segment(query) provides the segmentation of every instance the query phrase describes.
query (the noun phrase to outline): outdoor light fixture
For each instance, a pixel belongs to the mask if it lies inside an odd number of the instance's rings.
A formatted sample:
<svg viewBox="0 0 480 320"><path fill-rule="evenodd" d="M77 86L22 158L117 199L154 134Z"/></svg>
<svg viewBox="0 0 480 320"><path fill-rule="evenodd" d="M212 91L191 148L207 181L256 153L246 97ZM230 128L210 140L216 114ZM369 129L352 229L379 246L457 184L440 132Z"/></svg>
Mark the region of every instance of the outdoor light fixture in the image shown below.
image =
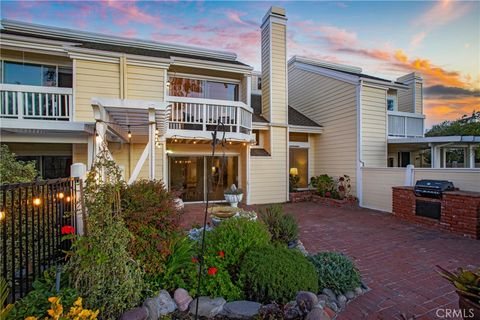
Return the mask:
<svg viewBox="0 0 480 320"><path fill-rule="evenodd" d="M97 132L96 135L96 142L99 143L102 141L102 140L99 134Z"/></svg>
<svg viewBox="0 0 480 320"><path fill-rule="evenodd" d="M59 199L63 199L64 198L64 194L65 193L61 192L57 194L57 196Z"/></svg>
<svg viewBox="0 0 480 320"><path fill-rule="evenodd" d="M132 137L132 134L130 129L130 125L128 125L128 134L127 134L129 139L133 138Z"/></svg>
<svg viewBox="0 0 480 320"><path fill-rule="evenodd" d="M4 220L6 215L4 209L2 208L0 212L0 221Z"/></svg>
<svg viewBox="0 0 480 320"><path fill-rule="evenodd" d="M40 198L36 197L33 199L33 205L36 206L40 206L42 202Z"/></svg>
<svg viewBox="0 0 480 320"><path fill-rule="evenodd" d="M292 167L294 168L290 168L290 175L295 176L299 175L298 174L298 168Z"/></svg>
<svg viewBox="0 0 480 320"><path fill-rule="evenodd" d="M243 146L246 146L246 143L244 141Z"/></svg>

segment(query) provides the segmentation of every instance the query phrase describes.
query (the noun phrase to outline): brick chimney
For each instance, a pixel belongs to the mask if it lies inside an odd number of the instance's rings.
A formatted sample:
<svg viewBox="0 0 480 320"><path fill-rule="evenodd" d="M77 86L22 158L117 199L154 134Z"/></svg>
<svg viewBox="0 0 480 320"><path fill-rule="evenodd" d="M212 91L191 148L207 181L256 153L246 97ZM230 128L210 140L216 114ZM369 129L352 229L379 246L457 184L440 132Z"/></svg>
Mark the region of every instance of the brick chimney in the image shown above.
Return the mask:
<svg viewBox="0 0 480 320"><path fill-rule="evenodd" d="M262 91L262 115L272 123L285 124L287 123L288 110L287 105L287 65L286 42L286 25L287 19L285 15L285 9L283 8L272 6L263 18L261 28L261 47Z"/></svg>

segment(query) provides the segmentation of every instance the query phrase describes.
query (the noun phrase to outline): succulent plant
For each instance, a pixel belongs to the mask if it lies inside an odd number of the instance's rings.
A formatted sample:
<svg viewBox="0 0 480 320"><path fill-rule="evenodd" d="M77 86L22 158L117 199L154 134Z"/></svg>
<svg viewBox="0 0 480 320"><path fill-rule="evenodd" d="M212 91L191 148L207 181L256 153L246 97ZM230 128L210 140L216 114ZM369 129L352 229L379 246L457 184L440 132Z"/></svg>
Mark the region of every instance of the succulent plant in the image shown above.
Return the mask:
<svg viewBox="0 0 480 320"><path fill-rule="evenodd" d="M448 280L457 288L457 292L461 295L470 300L480 305L480 269L471 271L466 269L460 268L454 273L448 271L441 267L437 265L437 267L442 271L437 271L442 277Z"/></svg>

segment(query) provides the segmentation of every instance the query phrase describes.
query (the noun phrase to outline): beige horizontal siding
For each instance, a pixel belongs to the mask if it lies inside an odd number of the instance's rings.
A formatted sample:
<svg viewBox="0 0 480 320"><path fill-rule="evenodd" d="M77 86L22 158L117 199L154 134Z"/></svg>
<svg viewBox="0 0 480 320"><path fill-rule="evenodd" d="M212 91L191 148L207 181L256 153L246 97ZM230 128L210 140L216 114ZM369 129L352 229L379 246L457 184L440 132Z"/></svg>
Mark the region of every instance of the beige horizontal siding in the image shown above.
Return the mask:
<svg viewBox="0 0 480 320"><path fill-rule="evenodd" d="M286 180L287 176L287 132L286 128L277 127L273 127L271 132L272 136L272 156L268 157L251 157L250 174L250 189L251 193L250 200L252 204L279 203L286 202L287 182Z"/></svg>
<svg viewBox="0 0 480 320"><path fill-rule="evenodd" d="M367 86L362 86L361 100L362 102L362 160L367 167L382 167L386 166L387 160L386 116L386 90L379 88Z"/></svg>
<svg viewBox="0 0 480 320"><path fill-rule="evenodd" d="M357 98L355 85L290 66L288 76L289 80L288 84L289 104L323 126L323 133L314 140L314 152L313 175L328 174L336 177L346 174L351 177L352 191L355 195L356 185L356 147L357 143L356 106Z"/></svg>
<svg viewBox="0 0 480 320"><path fill-rule="evenodd" d="M120 68L118 63L100 62L94 61L80 60L76 59L75 62L75 81L76 85L74 89L75 93L75 121L94 121L92 108L91 105L91 99L94 97L111 98L120 98Z"/></svg>
<svg viewBox="0 0 480 320"><path fill-rule="evenodd" d="M398 111L403 112L414 112L413 101L414 103L413 92L413 83L409 85L409 89L407 90L398 90Z"/></svg>
<svg viewBox="0 0 480 320"><path fill-rule="evenodd" d="M261 54L262 76L262 114L268 119L270 119L270 66L269 62L270 58L270 39L269 41L270 33L270 29L269 24L262 29L261 36Z"/></svg>
<svg viewBox="0 0 480 320"><path fill-rule="evenodd" d="M270 82L272 86L271 107L271 121L275 123L286 123L287 119L286 82L286 26L272 22L271 27L272 28L271 41L272 58L271 65L271 77Z"/></svg>
<svg viewBox="0 0 480 320"><path fill-rule="evenodd" d="M415 109L415 113L419 114L423 114L423 87L422 83L418 82L415 85L415 96L416 102Z"/></svg>
<svg viewBox="0 0 480 320"><path fill-rule="evenodd" d="M0 57L2 60L18 62L23 63L32 63L50 65L68 66L71 67L72 65L72 60L67 57L60 56L56 55L48 55L31 52L23 51L8 50L0 48Z"/></svg>
<svg viewBox="0 0 480 320"><path fill-rule="evenodd" d="M365 167L362 168L363 202L363 207L369 208L382 211L391 212L392 210L392 186L403 186L405 183L405 168L369 168Z"/></svg>
<svg viewBox="0 0 480 320"><path fill-rule="evenodd" d="M164 97L164 69L150 67L127 65L127 74L126 89L127 93L126 97L129 99L163 101Z"/></svg>
<svg viewBox="0 0 480 320"><path fill-rule="evenodd" d="M86 165L87 167L88 163L88 145L86 144L73 144L72 147L72 163L82 163Z"/></svg>
<svg viewBox="0 0 480 320"><path fill-rule="evenodd" d="M447 180L452 181L455 187L462 189L460 190L473 191L480 192L480 169L458 169L448 168L444 169L436 168L414 168L414 181L424 179Z"/></svg>

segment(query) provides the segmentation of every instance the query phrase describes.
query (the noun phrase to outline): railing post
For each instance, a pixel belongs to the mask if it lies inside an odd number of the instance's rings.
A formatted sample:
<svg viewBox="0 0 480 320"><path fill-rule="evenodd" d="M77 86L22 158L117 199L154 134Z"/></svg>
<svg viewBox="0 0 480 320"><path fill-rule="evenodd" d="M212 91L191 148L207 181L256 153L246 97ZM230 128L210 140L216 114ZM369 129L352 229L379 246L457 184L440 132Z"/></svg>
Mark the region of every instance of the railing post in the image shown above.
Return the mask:
<svg viewBox="0 0 480 320"><path fill-rule="evenodd" d="M17 94L17 115L18 119L23 119L24 109L24 93L20 91L19 91L15 94Z"/></svg>
<svg viewBox="0 0 480 320"><path fill-rule="evenodd" d="M407 165L405 173L405 186L413 186L414 174L413 176L414 165L408 164L410 165Z"/></svg>
<svg viewBox="0 0 480 320"><path fill-rule="evenodd" d="M202 114L203 112L202 118L203 116L202 130L205 131L206 131L207 115L207 104L203 104L203 108L201 109L203 109Z"/></svg>
<svg viewBox="0 0 480 320"><path fill-rule="evenodd" d="M240 107L236 107L236 132L239 133L240 133L240 119L241 109Z"/></svg>
<svg viewBox="0 0 480 320"><path fill-rule="evenodd" d="M407 130L407 124L408 118L406 117L404 117L404 136L407 137L408 137Z"/></svg>
<svg viewBox="0 0 480 320"><path fill-rule="evenodd" d="M74 111L73 108L73 95L68 95L68 107L69 117L69 121L73 121L74 120L73 116L74 118L73 111Z"/></svg>
<svg viewBox="0 0 480 320"><path fill-rule="evenodd" d="M84 223L83 225L84 217L83 215L84 211L83 193L81 189L85 180L86 176L86 165L82 163L75 163L71 165L71 177L76 178L80 180L79 188L74 189L76 193L75 196L76 202L75 200L76 207L74 208L75 212L75 222L77 234L82 235L84 234ZM80 208L77 207L80 206Z"/></svg>

